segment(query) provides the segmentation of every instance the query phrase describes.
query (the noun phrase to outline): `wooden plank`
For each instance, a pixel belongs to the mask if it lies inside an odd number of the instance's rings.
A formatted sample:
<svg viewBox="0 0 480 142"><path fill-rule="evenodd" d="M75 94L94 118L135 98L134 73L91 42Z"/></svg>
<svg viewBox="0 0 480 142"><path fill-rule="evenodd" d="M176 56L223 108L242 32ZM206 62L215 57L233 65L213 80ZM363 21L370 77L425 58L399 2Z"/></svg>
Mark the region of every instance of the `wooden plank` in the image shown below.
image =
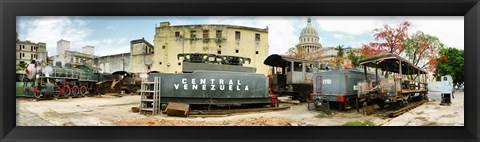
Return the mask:
<svg viewBox="0 0 480 142"><path fill-rule="evenodd" d="M189 104L173 102L169 102L167 106L166 110L165 110L168 116L180 116L184 117L188 116L189 112Z"/></svg>

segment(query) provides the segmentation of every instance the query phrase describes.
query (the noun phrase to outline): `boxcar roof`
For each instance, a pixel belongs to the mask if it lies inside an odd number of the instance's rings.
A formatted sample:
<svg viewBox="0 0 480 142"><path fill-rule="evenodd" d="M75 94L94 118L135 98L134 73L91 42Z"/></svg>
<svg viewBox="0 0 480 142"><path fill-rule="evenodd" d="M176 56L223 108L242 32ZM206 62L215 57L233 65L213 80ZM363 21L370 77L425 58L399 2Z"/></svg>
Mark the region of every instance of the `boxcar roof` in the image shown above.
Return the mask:
<svg viewBox="0 0 480 142"><path fill-rule="evenodd" d="M381 53L361 60L359 61L361 65L362 65L375 68L376 67L377 67L383 70L399 73L399 61L403 62L402 63L402 74L408 74L408 75L420 73L421 74L426 74L427 72L419 67L415 65L414 65L409 61L397 55L390 53Z"/></svg>
<svg viewBox="0 0 480 142"><path fill-rule="evenodd" d="M298 62L312 63L316 63L316 61L301 59L290 57L284 55L272 54L265 59L264 64L269 66L280 67L285 67L287 62L293 61Z"/></svg>

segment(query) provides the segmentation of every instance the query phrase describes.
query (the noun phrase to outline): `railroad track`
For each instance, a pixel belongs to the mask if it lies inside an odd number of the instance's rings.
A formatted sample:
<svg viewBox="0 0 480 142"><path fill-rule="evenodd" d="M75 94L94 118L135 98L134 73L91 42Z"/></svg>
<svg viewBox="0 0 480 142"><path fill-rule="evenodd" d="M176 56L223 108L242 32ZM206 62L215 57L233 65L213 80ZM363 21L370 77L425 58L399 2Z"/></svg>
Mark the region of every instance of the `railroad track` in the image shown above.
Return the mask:
<svg viewBox="0 0 480 142"><path fill-rule="evenodd" d="M280 107L276 107L258 108L253 108L239 109L221 110L193 110L188 113L190 115L223 115L235 113L255 112L266 111L283 110L290 108L290 106L284 106Z"/></svg>
<svg viewBox="0 0 480 142"><path fill-rule="evenodd" d="M400 115L421 105L429 101L427 100L421 100L421 101L413 103L412 104L408 106L395 111L389 113L384 116L384 118L392 118Z"/></svg>

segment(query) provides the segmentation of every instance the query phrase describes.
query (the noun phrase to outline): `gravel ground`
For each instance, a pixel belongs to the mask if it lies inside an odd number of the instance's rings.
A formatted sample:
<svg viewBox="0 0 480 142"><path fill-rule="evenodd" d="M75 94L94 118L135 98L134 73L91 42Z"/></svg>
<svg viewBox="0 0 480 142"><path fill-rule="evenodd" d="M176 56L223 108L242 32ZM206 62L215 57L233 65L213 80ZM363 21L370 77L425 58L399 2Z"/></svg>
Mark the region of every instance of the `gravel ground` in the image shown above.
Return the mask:
<svg viewBox="0 0 480 142"><path fill-rule="evenodd" d="M454 94L455 98L451 100L452 104L449 106L445 106L439 105L440 101L437 100L429 102L397 117L384 124L384 126L464 126L464 91L459 91ZM439 93L430 93L431 96L437 96L438 99Z"/></svg>
<svg viewBox="0 0 480 142"><path fill-rule="evenodd" d="M463 126L463 92L457 92L451 106L440 106L438 101L427 103L395 118L382 119L377 115L365 116L353 110L346 112L333 111L332 115L326 115L321 112L313 111L308 111L305 103L295 105L291 104L281 104L284 105L290 105L290 109L276 111L243 113L216 117L171 117L164 115L146 116L131 112L131 107L138 107L140 101L140 96L130 96L116 97L112 96L92 97L51 100L42 100L34 102L30 99L19 99L17 102L17 125L20 126L122 126L339 126L348 122L369 120L377 125L392 126L411 126L434 125Z"/></svg>

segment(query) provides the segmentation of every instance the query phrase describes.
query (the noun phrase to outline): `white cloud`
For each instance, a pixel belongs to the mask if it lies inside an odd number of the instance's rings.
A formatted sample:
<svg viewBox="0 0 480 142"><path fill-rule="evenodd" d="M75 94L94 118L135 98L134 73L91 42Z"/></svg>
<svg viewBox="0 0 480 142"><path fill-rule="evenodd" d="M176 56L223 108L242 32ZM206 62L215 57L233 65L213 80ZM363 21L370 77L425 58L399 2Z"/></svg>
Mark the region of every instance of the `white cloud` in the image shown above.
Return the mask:
<svg viewBox="0 0 480 142"><path fill-rule="evenodd" d="M312 17L312 20L315 20L318 24L320 28L326 31L332 31L341 32L346 34L350 34L357 35L365 33L370 32L375 28L376 28L382 25L382 22L376 20L372 17L325 17L321 16L323 17Z"/></svg>
<svg viewBox="0 0 480 142"><path fill-rule="evenodd" d="M243 17L242 18L236 17L234 19L231 17L210 17L207 23L214 24L225 24L246 26L260 28L264 28L268 26L269 42L269 54L284 54L291 47L292 47L298 43L298 39L299 33L294 32L296 27L295 20L291 17L263 17Z"/></svg>
<svg viewBox="0 0 480 142"><path fill-rule="evenodd" d="M130 46L126 38L107 38L95 40L89 40L88 37L95 31L87 27L88 22L77 18L78 17L60 17L48 16L46 17L39 17L29 22L21 21L18 23L20 27L25 29L24 35L19 36L21 40L29 40L33 42L46 42L49 56L55 55L57 51L57 41L61 39L67 40L71 42L70 50L75 51L81 51L81 48L87 45L95 46L95 55L108 55L129 52Z"/></svg>
<svg viewBox="0 0 480 142"><path fill-rule="evenodd" d="M104 29L109 30L116 30L116 27L109 25L111 26L108 26Z"/></svg>
<svg viewBox="0 0 480 142"><path fill-rule="evenodd" d="M366 33L371 34L374 28L380 28L386 24L395 27L403 21L407 20L412 23L411 28L409 32L410 35L414 33L418 30L420 30L428 34L435 36L439 38L441 42L445 43L447 46L462 49L464 48L464 18L461 16L440 16L433 17L421 16L409 16L411 17L403 16L382 16L376 17L368 16L354 17L340 16L333 17L321 16L311 18L316 21L321 29L325 31L335 32L339 32L354 36L359 36ZM323 35L320 33L320 37ZM339 37L338 35L336 36L333 37Z"/></svg>
<svg viewBox="0 0 480 142"><path fill-rule="evenodd" d="M414 33L418 30L422 31L427 34L437 36L441 42L445 44L449 47L459 48L460 49L464 49L464 17L460 16L454 17L412 17L410 21L412 22L412 29L410 30L410 34Z"/></svg>

